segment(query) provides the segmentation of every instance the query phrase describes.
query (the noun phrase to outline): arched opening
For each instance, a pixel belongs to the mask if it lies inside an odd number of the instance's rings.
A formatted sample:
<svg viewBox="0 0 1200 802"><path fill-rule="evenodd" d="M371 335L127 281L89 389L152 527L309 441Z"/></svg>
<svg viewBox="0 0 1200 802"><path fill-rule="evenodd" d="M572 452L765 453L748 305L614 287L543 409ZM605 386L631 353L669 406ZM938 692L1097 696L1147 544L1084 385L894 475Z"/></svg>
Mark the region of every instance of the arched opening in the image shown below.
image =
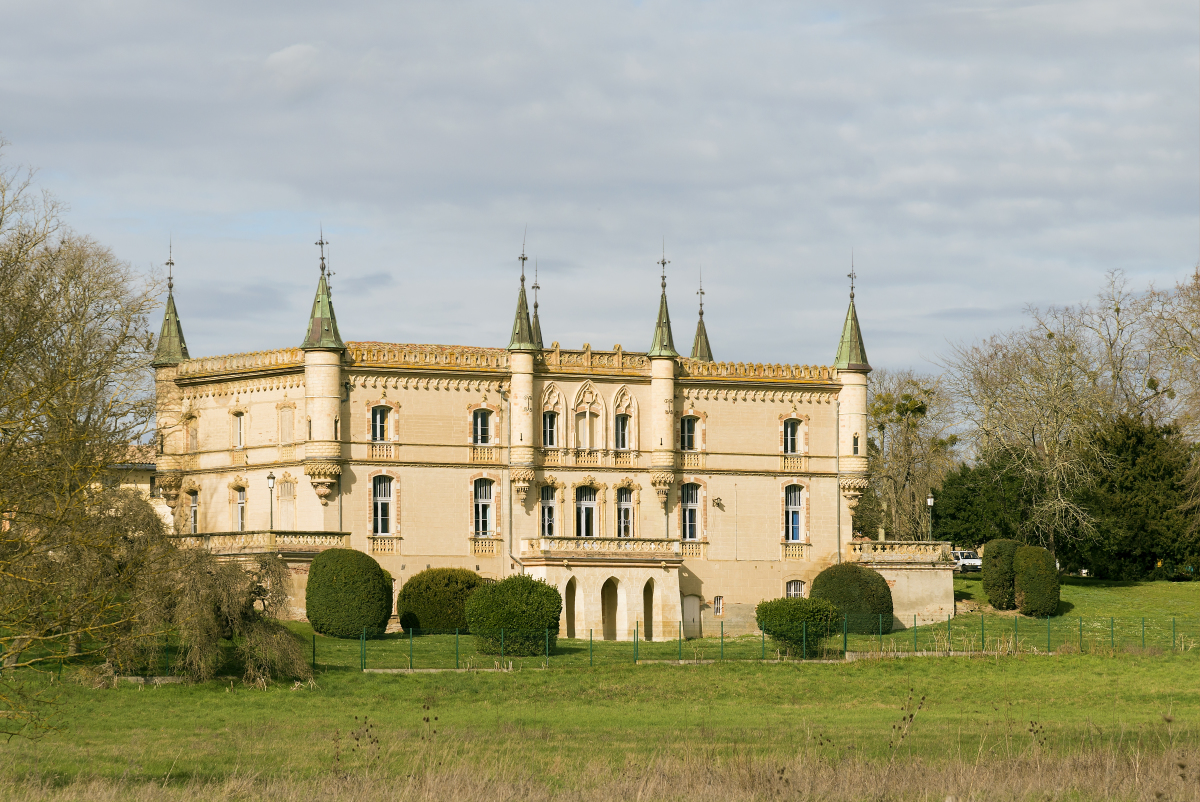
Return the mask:
<svg viewBox="0 0 1200 802"><path fill-rule="evenodd" d="M603 640L616 640L617 634L618 593L617 581L613 578L609 578L603 585L601 591L601 604Z"/></svg>
<svg viewBox="0 0 1200 802"><path fill-rule="evenodd" d="M644 629L643 638L648 641L653 639L654 618L653 614L654 592L654 581L651 579L646 582L643 591L643 607Z"/></svg>
<svg viewBox="0 0 1200 802"><path fill-rule="evenodd" d="M566 638L576 638L576 632L575 615L577 583L575 578L571 578L567 583L564 595L564 600L566 624Z"/></svg>

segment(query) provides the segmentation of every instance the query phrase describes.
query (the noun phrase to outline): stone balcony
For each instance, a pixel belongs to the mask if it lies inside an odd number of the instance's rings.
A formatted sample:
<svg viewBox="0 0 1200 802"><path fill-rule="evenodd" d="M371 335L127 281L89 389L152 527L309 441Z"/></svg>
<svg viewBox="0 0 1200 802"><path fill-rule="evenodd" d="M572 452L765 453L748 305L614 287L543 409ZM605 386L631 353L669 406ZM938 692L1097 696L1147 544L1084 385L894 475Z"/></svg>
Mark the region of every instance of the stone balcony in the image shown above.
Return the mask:
<svg viewBox="0 0 1200 802"><path fill-rule="evenodd" d="M237 532L218 532L172 535L172 540L181 548L203 548L219 555L232 557L264 553L278 553L285 557L311 557L329 548L350 548L350 534L346 532L335 532L263 530Z"/></svg>
<svg viewBox="0 0 1200 802"><path fill-rule="evenodd" d="M576 537L531 538L522 542L522 554L524 558L539 557L555 560L570 560L615 562L644 561L679 563L683 557L682 542L675 539L624 538Z"/></svg>
<svg viewBox="0 0 1200 802"><path fill-rule="evenodd" d="M858 541L850 544L847 560L875 566L881 565L954 563L950 551L951 543L942 541Z"/></svg>
<svg viewBox="0 0 1200 802"><path fill-rule="evenodd" d="M542 448L537 450L538 463L543 466L557 466L639 468L641 452L633 450Z"/></svg>

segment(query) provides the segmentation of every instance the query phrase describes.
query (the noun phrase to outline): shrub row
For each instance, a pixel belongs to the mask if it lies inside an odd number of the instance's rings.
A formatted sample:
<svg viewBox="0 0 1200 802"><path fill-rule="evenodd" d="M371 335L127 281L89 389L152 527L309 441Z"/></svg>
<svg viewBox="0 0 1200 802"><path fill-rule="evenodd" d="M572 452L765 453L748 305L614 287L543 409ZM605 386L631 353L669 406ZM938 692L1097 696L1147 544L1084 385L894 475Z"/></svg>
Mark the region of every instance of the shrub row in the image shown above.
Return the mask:
<svg viewBox="0 0 1200 802"><path fill-rule="evenodd" d="M497 583L481 585L468 599L465 606L466 619L474 637L477 650L487 654L501 654L517 656L542 654L547 647L547 636L549 649L555 649L563 600L557 589L541 580L520 574L511 576Z"/></svg>
<svg viewBox="0 0 1200 802"><path fill-rule="evenodd" d="M992 607L999 610L1017 609L1023 615L1041 617L1057 614L1060 598L1060 583L1054 555L1042 547L1023 545L1014 540L998 539L985 544L983 558L983 588Z"/></svg>

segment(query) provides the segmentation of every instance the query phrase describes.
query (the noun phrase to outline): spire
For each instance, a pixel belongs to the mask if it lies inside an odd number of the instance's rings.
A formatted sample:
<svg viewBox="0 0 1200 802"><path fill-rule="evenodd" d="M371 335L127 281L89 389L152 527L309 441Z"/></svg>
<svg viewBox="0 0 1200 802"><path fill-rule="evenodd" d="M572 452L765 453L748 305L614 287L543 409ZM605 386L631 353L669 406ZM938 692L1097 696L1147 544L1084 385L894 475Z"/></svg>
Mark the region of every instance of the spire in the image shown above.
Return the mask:
<svg viewBox="0 0 1200 802"><path fill-rule="evenodd" d="M532 334L534 344L540 349L544 348L542 335L538 312L538 291L540 288L537 277L538 273L537 262L535 258L535 281L532 286L534 293L534 299L532 323Z"/></svg>
<svg viewBox="0 0 1200 802"><path fill-rule="evenodd" d="M339 334L329 286L327 281L324 249L328 242L323 239L323 229L320 238L315 244L321 248L320 267L321 273L305 339L300 347L305 350L329 349L341 350L346 347Z"/></svg>
<svg viewBox="0 0 1200 802"><path fill-rule="evenodd" d="M665 242L663 258L658 262L662 267L662 292L660 300L660 305L651 347L647 355L652 358L659 357L678 357L678 353L674 348L667 303L665 268L670 262L665 259Z"/></svg>
<svg viewBox="0 0 1200 802"><path fill-rule="evenodd" d="M701 361L712 362L713 358L704 322L703 298L705 294L702 284L702 267L701 270L700 286L697 294L700 298L699 307L699 318L690 358Z"/></svg>
<svg viewBox="0 0 1200 802"><path fill-rule="evenodd" d="M168 297L163 322L154 357L151 363L153 367L172 366L190 358L173 298L173 248L169 244L169 258L165 264L168 268Z"/></svg>
<svg viewBox="0 0 1200 802"><path fill-rule="evenodd" d="M838 370L849 371L870 372L872 369L868 362L854 301L854 284L856 277L854 270L852 256L852 269L848 276L851 280L850 301L834 366Z"/></svg>
<svg viewBox="0 0 1200 802"><path fill-rule="evenodd" d="M527 258L523 242L522 254L518 258L521 268L520 286L516 314L508 350L513 351L536 350L541 347L534 337L533 329L530 318L526 293L524 268Z"/></svg>

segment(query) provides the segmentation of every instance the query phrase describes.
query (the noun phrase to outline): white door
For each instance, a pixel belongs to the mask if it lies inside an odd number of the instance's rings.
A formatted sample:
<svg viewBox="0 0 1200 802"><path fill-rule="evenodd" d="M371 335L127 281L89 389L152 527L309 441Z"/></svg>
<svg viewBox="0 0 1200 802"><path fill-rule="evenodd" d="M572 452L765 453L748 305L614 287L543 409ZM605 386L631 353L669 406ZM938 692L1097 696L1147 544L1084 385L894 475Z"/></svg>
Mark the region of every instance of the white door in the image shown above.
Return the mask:
<svg viewBox="0 0 1200 802"><path fill-rule="evenodd" d="M693 595L682 596L683 626L684 637L690 638L702 636L701 603L701 597Z"/></svg>

